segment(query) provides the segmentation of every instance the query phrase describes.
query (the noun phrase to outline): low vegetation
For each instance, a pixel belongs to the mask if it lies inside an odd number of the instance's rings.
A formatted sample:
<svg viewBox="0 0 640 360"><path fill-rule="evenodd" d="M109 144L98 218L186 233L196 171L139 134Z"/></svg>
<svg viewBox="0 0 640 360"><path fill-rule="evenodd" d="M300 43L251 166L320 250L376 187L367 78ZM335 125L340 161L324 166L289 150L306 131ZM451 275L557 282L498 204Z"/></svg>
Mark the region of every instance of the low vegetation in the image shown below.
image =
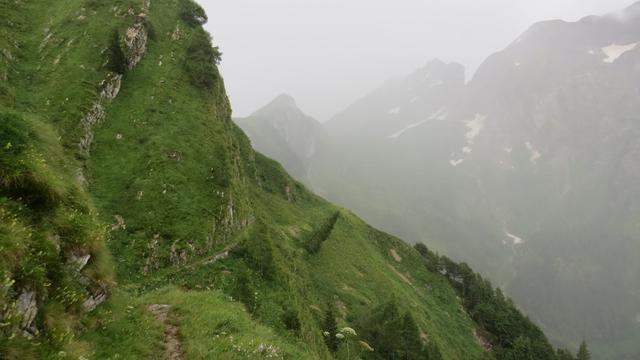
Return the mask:
<svg viewBox="0 0 640 360"><path fill-rule="evenodd" d="M143 17L138 1L113 1L112 7L81 0L19 3L10 14L31 13L31 24L11 29L2 24L22 46L21 61L10 83L16 94L15 102L2 103L0 127L0 296L0 357L9 359L160 358L169 345L164 332L170 324L180 344L174 348L187 359L331 359L380 359L392 357L411 359L490 359L501 354L484 350L475 337L474 313L463 310L448 279L424 266L426 261L406 243L370 227L356 216L321 199L288 176L279 164L254 152L247 137L230 121L231 110L216 65L220 58L199 22L185 26L185 1L156 0ZM117 97L104 104L105 120L94 127L94 145L83 156L78 156L79 121L97 99L100 84L110 72L122 72L118 51L122 38L142 18L155 29L156 39L148 39L141 62L125 72ZM25 326L28 311L16 310L22 293L37 293L31 308L36 311L34 320ZM543 339L531 322L516 330L534 340ZM496 345L504 339L504 349L516 348L516 341L496 331ZM166 309L166 319L160 321L149 307ZM198 9L186 13L202 18Z"/></svg>
<svg viewBox="0 0 640 360"><path fill-rule="evenodd" d="M457 263L445 256L441 256L431 251L423 244L415 244L415 249L423 256L426 267L435 272L442 274L456 291L462 300L462 305L479 327L482 335L488 342L494 352L497 359L574 359L570 352L561 349L555 352L542 331L518 310L511 300L505 297L499 288L494 289L490 282L474 271L466 263ZM588 353L584 341L576 359L584 359L583 353Z"/></svg>

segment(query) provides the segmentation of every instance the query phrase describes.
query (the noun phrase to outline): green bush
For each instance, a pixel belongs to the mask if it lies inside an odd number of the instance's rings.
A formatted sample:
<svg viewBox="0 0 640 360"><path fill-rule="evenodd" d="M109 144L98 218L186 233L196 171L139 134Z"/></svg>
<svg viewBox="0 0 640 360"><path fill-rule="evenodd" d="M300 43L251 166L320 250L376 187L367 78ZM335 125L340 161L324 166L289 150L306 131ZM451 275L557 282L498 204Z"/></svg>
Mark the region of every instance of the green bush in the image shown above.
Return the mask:
<svg viewBox="0 0 640 360"><path fill-rule="evenodd" d="M376 351L366 355L365 358L372 359L404 359L408 360L437 359L442 359L439 349L436 343L432 341L424 344L420 336L420 330L414 318L409 312L402 313L394 300L373 309L367 317L360 323L360 334Z"/></svg>
<svg viewBox="0 0 640 360"><path fill-rule="evenodd" d="M180 18L186 23L191 26L203 25L209 20L205 12L198 4L191 0L181 0L180 7Z"/></svg>
<svg viewBox="0 0 640 360"><path fill-rule="evenodd" d="M312 234L310 238L306 241L305 246L306 250L311 254L316 254L319 252L323 242L327 239L333 230L334 226L340 215L339 210L327 220L321 226L317 231Z"/></svg>
<svg viewBox="0 0 640 360"><path fill-rule="evenodd" d="M186 58L184 63L185 69L190 78L191 82L198 87L208 89L212 89L218 77L218 73L216 65L221 61L221 53L217 47L212 47L210 35L201 29L196 31L190 45L187 49Z"/></svg>

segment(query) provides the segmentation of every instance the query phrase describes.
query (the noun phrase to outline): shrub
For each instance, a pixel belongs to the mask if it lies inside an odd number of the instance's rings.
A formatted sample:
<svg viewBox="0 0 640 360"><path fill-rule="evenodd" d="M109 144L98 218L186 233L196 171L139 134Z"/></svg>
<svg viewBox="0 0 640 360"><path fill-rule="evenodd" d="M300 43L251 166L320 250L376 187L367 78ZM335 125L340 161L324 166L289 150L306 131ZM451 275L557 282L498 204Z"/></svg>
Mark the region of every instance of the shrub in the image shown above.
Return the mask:
<svg viewBox="0 0 640 360"><path fill-rule="evenodd" d="M200 30L195 33L191 43L187 49L186 58L184 63L185 69L190 78L191 82L196 86L201 88L210 89L213 87L218 77L218 72L216 66L221 61L221 53L217 47L212 47L210 35L203 30Z"/></svg>
<svg viewBox="0 0 640 360"><path fill-rule="evenodd" d="M311 236L306 242L305 245L306 250L311 254L317 254L320 250L323 242L328 238L332 231L340 215L340 211L337 211L315 232Z"/></svg>
<svg viewBox="0 0 640 360"><path fill-rule="evenodd" d="M204 25L208 20L207 16L205 12L198 4L191 0L181 0L180 7L180 18L186 23L191 26Z"/></svg>
<svg viewBox="0 0 640 360"><path fill-rule="evenodd" d="M299 334L301 327L301 323L297 312L292 307L288 306L285 309L281 317L283 323L287 329L292 331L296 334Z"/></svg>

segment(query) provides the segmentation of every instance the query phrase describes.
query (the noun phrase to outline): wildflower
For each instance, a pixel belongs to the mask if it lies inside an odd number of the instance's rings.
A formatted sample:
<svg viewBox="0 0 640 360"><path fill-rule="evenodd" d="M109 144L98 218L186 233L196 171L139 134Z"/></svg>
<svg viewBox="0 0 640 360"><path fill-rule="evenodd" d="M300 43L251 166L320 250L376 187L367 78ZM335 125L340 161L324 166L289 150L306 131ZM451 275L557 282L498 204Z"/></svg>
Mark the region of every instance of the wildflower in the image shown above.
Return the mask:
<svg viewBox="0 0 640 360"><path fill-rule="evenodd" d="M338 333L334 336L336 336L336 338L340 339L344 339L345 337L342 333Z"/></svg>
<svg viewBox="0 0 640 360"><path fill-rule="evenodd" d="M323 334L324 337L328 337L330 334L328 331L324 331Z"/></svg>
<svg viewBox="0 0 640 360"><path fill-rule="evenodd" d="M356 336L358 336L357 335L356 331L352 328L348 327L345 327L341 329L340 332L345 335Z"/></svg>

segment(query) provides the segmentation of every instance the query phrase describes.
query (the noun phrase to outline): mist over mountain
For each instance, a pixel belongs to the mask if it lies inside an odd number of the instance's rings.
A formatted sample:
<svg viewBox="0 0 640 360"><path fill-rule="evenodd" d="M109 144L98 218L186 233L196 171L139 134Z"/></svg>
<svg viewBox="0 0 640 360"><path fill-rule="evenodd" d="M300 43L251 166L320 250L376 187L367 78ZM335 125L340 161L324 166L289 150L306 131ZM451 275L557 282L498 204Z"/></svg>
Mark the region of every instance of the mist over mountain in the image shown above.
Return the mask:
<svg viewBox="0 0 640 360"><path fill-rule="evenodd" d="M316 148L327 148L327 139L322 125L316 120L304 114L296 105L295 101L291 96L283 94L247 118L238 118L234 120L250 138L255 139L253 145L266 155L279 161L297 179L304 182L309 182L306 164L310 163L316 154Z"/></svg>
<svg viewBox="0 0 640 360"><path fill-rule="evenodd" d="M574 360L572 353L554 348L538 325L519 311L503 292L466 264L457 262L423 245L417 247L373 227L352 212L328 202L291 177L279 163L254 150L247 135L231 120L231 108L218 67L223 55L202 26L208 18L204 10L192 0L34 1L0 1L0 360L151 359L310 359L385 359ZM322 126L298 110L292 97L282 95L248 119L238 119L252 136L269 137L255 143L302 177L315 178L305 167L332 146ZM442 63L431 64L442 75L434 81L450 81ZM454 69L452 83L461 84L458 68ZM428 86L420 90L440 99Z"/></svg>
<svg viewBox="0 0 640 360"><path fill-rule="evenodd" d="M413 243L422 242L458 260L468 262L495 280L556 342L576 348L583 338L595 346L594 354L601 359L634 359L639 358L640 314L640 180L640 2L627 8L604 16L588 16L574 23L556 20L537 23L501 51L490 56L466 85L462 66L435 60L404 78L388 82L341 111L314 134L295 141L306 143L316 136L328 137L327 146L315 149L313 158L306 158L304 182L329 199L350 208L375 225ZM258 150L266 149L262 146L270 132L248 133ZM282 114L273 113L264 123L274 123ZM288 157L303 155L290 145ZM278 142L290 142L281 135Z"/></svg>

